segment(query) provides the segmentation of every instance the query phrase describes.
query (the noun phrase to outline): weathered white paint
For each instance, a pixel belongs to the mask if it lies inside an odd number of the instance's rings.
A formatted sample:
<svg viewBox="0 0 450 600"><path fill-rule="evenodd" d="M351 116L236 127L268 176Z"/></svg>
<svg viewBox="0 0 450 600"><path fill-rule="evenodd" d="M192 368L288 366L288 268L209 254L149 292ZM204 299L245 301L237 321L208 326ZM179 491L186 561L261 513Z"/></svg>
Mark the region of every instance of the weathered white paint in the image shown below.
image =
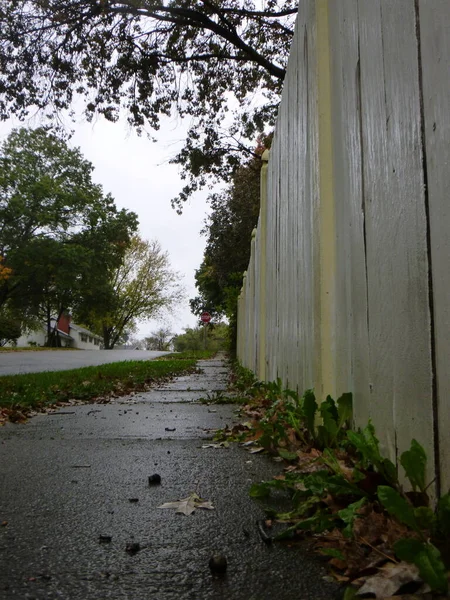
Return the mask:
<svg viewBox="0 0 450 600"><path fill-rule="evenodd" d="M443 492L450 486L450 369L450 205L447 192L450 188L450 3L446 0L303 0L300 7L268 168L266 209L267 229L260 226L252 244L252 256L239 303L238 355L243 363L268 381L280 377L286 385L302 390L314 386L318 395L353 391L356 425L365 425L371 417L385 453L395 461L414 437L427 449L430 481L439 465Z"/></svg>
<svg viewBox="0 0 450 600"><path fill-rule="evenodd" d="M259 236L256 243L256 247L260 250L257 254L260 262L257 271L259 275L259 310L255 312L255 318L260 319L257 326L258 338L256 341L258 352L258 360L256 365L256 370L259 380L264 380L266 375L266 290L266 272L267 262L266 249L267 227L267 165L269 158L269 151L266 149L262 156L261 180L260 193L260 212L257 231Z"/></svg>
<svg viewBox="0 0 450 600"><path fill-rule="evenodd" d="M432 272L432 305L434 313L434 329L436 376L436 427L438 431L441 489L443 493L449 491L450 485L450 371L450 202L449 194L450 182L450 15L448 0L419 0L418 31L420 38L420 51L422 63L424 124L423 132L426 154L427 184L427 202L429 214L429 232Z"/></svg>

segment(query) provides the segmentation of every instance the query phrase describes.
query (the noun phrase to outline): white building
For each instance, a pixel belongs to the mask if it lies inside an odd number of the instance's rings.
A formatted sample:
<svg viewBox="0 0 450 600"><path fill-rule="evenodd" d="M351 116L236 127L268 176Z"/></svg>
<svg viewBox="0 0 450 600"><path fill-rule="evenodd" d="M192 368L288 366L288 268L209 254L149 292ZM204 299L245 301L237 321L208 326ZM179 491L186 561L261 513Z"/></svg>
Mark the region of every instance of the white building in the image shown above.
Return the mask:
<svg viewBox="0 0 450 600"><path fill-rule="evenodd" d="M97 350L101 348L102 342L102 338L83 327L71 322L71 315L65 314L59 319L57 330L62 347L68 347L80 349ZM38 329L21 336L17 341L17 346L45 346L47 335L47 328L44 324ZM56 319L52 319L52 326L56 326Z"/></svg>
<svg viewBox="0 0 450 600"><path fill-rule="evenodd" d="M69 325L69 334L72 338L73 342L70 346L75 348L84 349L100 349L103 341L102 338L91 332L87 329L75 324L74 322Z"/></svg>

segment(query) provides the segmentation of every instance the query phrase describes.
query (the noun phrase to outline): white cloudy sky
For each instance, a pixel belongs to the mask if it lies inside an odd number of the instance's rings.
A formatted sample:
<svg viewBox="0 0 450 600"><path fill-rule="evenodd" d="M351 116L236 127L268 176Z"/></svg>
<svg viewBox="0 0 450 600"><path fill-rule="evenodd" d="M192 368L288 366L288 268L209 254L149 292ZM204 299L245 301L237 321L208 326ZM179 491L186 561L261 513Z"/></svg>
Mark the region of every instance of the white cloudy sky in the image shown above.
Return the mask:
<svg viewBox="0 0 450 600"><path fill-rule="evenodd" d="M112 194L118 207L132 210L138 214L140 225L140 236L146 239L158 239L164 250L168 252L172 268L182 274L187 298L176 312L161 320L140 323L137 337L145 337L161 325L170 326L173 332L181 332L183 327L196 325L197 320L190 312L188 299L196 295L194 273L202 261L205 239L200 233L208 208L206 200L207 191L198 193L185 207L181 217L171 208L170 201L180 190L183 184L179 176L178 166L168 164L169 159L175 155L184 138L185 128L179 120L166 119L157 135L158 141L154 143L144 136L139 137L122 122L113 124L101 119L92 124L81 121L71 127L75 132L71 142L74 146L78 146L85 158L92 162L95 168L93 179L102 185L105 191ZM4 140L13 127L25 125L10 122L0 125L0 143ZM36 127L39 123L25 123Z"/></svg>

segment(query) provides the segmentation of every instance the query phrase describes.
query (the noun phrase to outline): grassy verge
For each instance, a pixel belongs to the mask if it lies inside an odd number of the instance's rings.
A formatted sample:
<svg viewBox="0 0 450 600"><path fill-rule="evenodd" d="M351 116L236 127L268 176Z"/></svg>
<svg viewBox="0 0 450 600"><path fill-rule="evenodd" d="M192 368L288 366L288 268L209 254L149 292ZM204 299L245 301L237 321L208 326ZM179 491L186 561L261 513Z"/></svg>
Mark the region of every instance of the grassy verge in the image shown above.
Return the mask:
<svg viewBox="0 0 450 600"><path fill-rule="evenodd" d="M77 400L88 401L103 397L125 395L133 391L139 391L146 390L154 384L173 376L193 369L197 359L180 357L168 359L164 356L164 360L138 361L127 361L66 371L33 373L0 377L0 407L17 411L42 408L56 403Z"/></svg>

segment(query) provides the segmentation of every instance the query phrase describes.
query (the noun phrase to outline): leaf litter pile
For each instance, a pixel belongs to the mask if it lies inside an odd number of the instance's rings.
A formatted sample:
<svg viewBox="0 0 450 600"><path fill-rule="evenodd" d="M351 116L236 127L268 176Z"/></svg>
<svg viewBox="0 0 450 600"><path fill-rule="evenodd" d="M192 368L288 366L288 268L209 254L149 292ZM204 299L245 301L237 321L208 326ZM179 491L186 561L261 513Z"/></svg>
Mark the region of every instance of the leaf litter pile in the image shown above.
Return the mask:
<svg viewBox="0 0 450 600"><path fill-rule="evenodd" d="M448 597L448 568L450 553L450 494L443 495L433 511L427 492L429 488L425 480L426 455L421 445L413 439L410 449L401 455L400 463L413 491L404 491L395 465L381 455L374 427L370 422L363 430L357 432L349 430L352 414L352 394L344 394L336 402L330 397L318 405L311 389L301 397L293 390L284 390L280 380L271 383L256 382L246 391L250 401L241 409L247 422L217 432L216 441L238 441L252 453L266 451L285 464L283 473L271 480L252 485L250 495L254 498L268 498L281 495L289 497L290 511L284 512L268 509L265 530L271 532L268 541L309 539L314 549L328 559L332 575L345 586L344 598L418 598L423 599Z"/></svg>

